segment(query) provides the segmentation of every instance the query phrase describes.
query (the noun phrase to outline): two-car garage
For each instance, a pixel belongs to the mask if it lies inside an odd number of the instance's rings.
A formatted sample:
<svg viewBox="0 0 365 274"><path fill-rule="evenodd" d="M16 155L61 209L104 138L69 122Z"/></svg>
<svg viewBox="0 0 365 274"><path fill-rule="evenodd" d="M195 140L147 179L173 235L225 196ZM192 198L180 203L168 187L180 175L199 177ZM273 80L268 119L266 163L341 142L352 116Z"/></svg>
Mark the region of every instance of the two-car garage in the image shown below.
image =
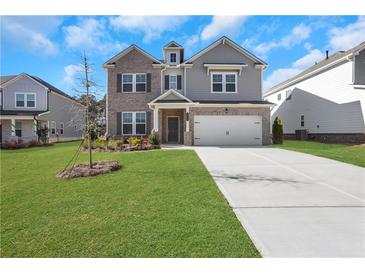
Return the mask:
<svg viewBox="0 0 365 274"><path fill-rule="evenodd" d="M237 146L249 146L262 145L262 116L256 115L194 115L194 145L198 145Z"/></svg>

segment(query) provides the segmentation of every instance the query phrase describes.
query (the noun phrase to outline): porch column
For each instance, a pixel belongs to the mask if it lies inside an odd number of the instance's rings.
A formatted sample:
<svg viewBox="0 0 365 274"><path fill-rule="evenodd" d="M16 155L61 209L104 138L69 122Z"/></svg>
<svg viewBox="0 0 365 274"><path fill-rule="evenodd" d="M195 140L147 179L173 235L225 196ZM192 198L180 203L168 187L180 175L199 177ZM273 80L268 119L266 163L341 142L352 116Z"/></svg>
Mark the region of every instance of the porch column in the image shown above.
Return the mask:
<svg viewBox="0 0 365 274"><path fill-rule="evenodd" d="M157 132L158 132L158 120L159 122L158 115L159 111L158 107L155 106L154 111L153 120L154 118L153 126L153 130Z"/></svg>
<svg viewBox="0 0 365 274"><path fill-rule="evenodd" d="M188 106L186 109L186 132L189 132L190 116L189 112L190 108Z"/></svg>
<svg viewBox="0 0 365 274"><path fill-rule="evenodd" d="M34 118L33 120L34 132L34 136L37 136L37 122Z"/></svg>
<svg viewBox="0 0 365 274"><path fill-rule="evenodd" d="M15 119L13 118L11 118L11 136L15 137L16 133L15 135Z"/></svg>

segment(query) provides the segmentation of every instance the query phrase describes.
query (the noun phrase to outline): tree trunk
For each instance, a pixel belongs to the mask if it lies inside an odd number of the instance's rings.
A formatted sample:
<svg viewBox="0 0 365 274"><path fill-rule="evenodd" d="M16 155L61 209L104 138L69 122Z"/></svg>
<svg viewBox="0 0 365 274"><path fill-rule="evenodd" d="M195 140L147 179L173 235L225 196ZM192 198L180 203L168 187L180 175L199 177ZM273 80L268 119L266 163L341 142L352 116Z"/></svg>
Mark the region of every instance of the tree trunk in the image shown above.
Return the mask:
<svg viewBox="0 0 365 274"><path fill-rule="evenodd" d="M89 167L91 170L92 166L92 147L91 136L90 136L91 134L89 133L88 141L88 145L89 159Z"/></svg>

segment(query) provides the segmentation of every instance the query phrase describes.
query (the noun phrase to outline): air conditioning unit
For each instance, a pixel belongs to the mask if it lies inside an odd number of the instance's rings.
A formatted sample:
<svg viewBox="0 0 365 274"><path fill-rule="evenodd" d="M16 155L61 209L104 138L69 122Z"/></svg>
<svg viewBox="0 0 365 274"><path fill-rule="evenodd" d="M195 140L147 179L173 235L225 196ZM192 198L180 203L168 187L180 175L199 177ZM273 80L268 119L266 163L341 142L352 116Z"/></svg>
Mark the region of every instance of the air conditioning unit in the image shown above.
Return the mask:
<svg viewBox="0 0 365 274"><path fill-rule="evenodd" d="M297 129L296 131L295 129L296 140L308 140L308 130L306 129Z"/></svg>

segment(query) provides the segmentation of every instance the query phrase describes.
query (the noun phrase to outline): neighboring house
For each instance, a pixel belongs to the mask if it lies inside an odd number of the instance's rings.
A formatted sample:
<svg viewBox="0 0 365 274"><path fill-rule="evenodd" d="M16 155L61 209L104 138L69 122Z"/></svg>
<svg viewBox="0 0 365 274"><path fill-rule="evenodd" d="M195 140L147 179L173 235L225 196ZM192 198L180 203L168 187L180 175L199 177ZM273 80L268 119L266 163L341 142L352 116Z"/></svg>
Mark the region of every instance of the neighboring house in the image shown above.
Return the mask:
<svg viewBox="0 0 365 274"><path fill-rule="evenodd" d="M271 104L262 100L262 72L268 65L226 37L222 37L190 58L184 60L184 47L173 41L163 47L163 60L158 60L137 46L132 45L106 62L103 66L107 71L108 82L107 87L107 136L115 138L127 138L132 135L143 136L148 134L153 130L159 132L162 143L178 143L188 145L260 145L271 144L270 129L270 110Z"/></svg>
<svg viewBox="0 0 365 274"><path fill-rule="evenodd" d="M25 142L32 140L37 140L37 127L43 126L47 126L49 130L49 142L82 139L82 133L80 125L83 119L85 107L70 96L41 79L37 77L22 73L22 74L11 76L1 76L0 91L1 116L0 114L1 143L7 140L21 140Z"/></svg>
<svg viewBox="0 0 365 274"><path fill-rule="evenodd" d="M349 50L337 52L330 56L328 56L323 60L290 79L279 84L273 87L264 94L265 99L276 104L272 111L271 116L272 123L276 117L280 117L283 122L284 132L288 138L293 137L296 129L304 129L308 130L310 138L322 141L337 142L365 143L365 42Z"/></svg>

